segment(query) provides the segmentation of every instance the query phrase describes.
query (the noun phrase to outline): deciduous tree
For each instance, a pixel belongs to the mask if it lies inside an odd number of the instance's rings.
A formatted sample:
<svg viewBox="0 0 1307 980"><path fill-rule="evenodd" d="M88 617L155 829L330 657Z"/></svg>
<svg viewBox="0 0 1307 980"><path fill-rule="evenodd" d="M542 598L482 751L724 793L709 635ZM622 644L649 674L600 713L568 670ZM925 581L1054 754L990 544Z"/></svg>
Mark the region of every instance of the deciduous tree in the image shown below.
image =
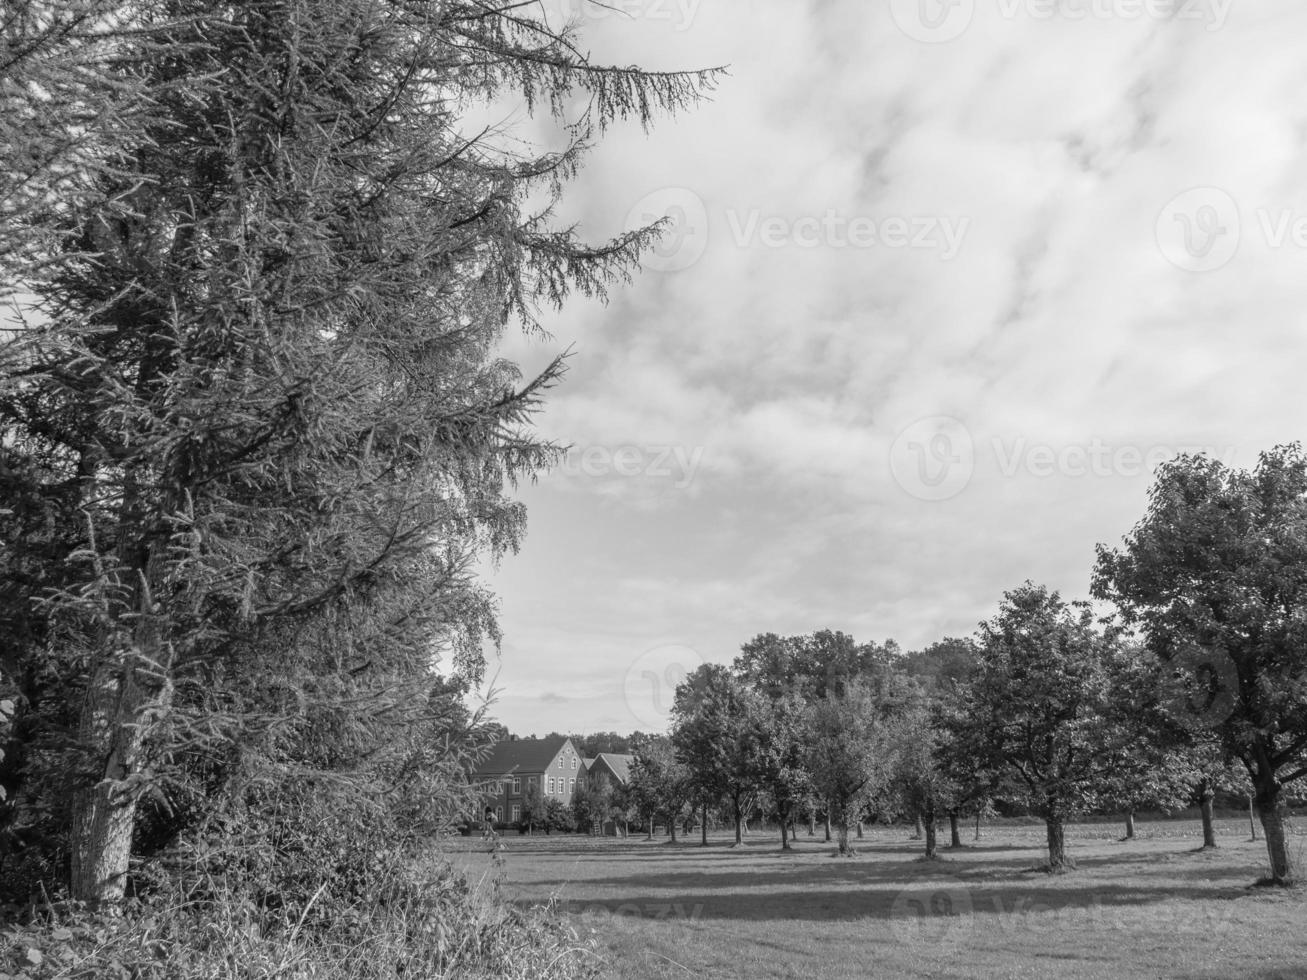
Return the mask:
<svg viewBox="0 0 1307 980"><path fill-rule="evenodd" d="M1057 593L1029 583L1006 594L997 616L982 625L979 635L980 660L955 722L954 737L970 744L989 770L1008 770L1016 779L1028 801L1046 822L1050 871L1061 872L1070 865L1065 848L1065 824L1071 816L1093 805L1099 798L1120 747L1109 716L1112 687L1109 638L1096 628L1089 608L1065 603Z"/></svg>
<svg viewBox="0 0 1307 980"><path fill-rule="evenodd" d="M849 843L849 826L857 818L868 798L890 779L894 763L883 707L864 681L841 684L842 692L821 698L811 706L809 727L811 732L807 766L817 793L827 802L838 829L838 854L847 856L853 853Z"/></svg>
<svg viewBox="0 0 1307 980"><path fill-rule="evenodd" d="M1094 586L1096 596L1116 602L1129 622L1141 626L1151 651L1168 667L1176 690L1172 711L1187 724L1214 731L1227 752L1242 761L1251 778L1266 838L1272 882L1292 884L1297 875L1286 827L1285 788L1307 775L1307 458L1295 444L1263 453L1253 470L1234 469L1206 456L1181 456L1159 468L1150 492L1148 511L1118 550L1100 547Z"/></svg>
<svg viewBox="0 0 1307 980"><path fill-rule="evenodd" d="M709 663L700 666L677 687L674 699L672 740L678 757L691 773L692 791L701 808L724 799L733 816L736 846L742 846L743 822L760 784L759 699L724 665ZM706 820L702 839L706 844Z"/></svg>

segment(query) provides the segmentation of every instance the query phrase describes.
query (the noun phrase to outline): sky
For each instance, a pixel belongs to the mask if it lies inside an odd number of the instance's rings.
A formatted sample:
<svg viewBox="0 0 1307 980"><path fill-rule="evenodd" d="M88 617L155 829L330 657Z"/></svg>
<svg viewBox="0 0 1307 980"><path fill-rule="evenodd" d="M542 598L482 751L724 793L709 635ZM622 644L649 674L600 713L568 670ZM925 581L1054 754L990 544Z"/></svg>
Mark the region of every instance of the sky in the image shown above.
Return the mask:
<svg viewBox="0 0 1307 980"><path fill-rule="evenodd" d="M1202 451L1247 468L1262 450L1307 436L1307 404L1299 393L1307 343L1307 58L1307 8L1298 0L726 0L541 0L550 18L575 17L595 61L655 68L730 66L711 102L652 128L618 127L606 136L564 198L559 216L596 241L667 216L670 228L633 285L614 290L607 305L580 300L545 318L550 340L508 337L504 351L529 371L571 347L570 371L538 419L541 434L572 447L564 463L519 492L530 518L524 547L486 575L501 599L502 650L490 658L495 715L516 733L665 730L673 686L700 662L730 662L753 635L834 629L913 650L949 635L966 635L995 613L1003 593L1029 579L1075 598L1087 597L1096 544L1116 544L1143 515L1152 468L1181 451Z"/></svg>

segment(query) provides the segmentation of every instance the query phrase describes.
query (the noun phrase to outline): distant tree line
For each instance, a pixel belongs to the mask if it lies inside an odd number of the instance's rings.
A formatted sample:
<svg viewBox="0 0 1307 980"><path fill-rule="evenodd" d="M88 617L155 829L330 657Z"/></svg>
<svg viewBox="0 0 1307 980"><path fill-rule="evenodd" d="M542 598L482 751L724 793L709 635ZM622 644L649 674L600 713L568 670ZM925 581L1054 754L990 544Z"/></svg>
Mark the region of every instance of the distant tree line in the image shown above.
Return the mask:
<svg viewBox="0 0 1307 980"><path fill-rule="evenodd" d="M779 824L782 848L788 848L801 821L834 824L840 854L851 853L850 833L867 821L906 817L920 823L926 856L937 855L937 826L947 818L952 846L960 846L959 819L1000 806L1037 814L1045 823L1050 871L1073 867L1065 842L1066 823L1085 814L1122 813L1130 837L1136 810L1200 807L1204 847L1216 847L1212 805L1217 793L1248 793L1265 834L1271 883L1291 884L1299 874L1287 824L1289 806L1307 774L1307 459L1294 444L1266 452L1252 471L1235 470L1204 456L1183 455L1158 469L1145 516L1118 548L1099 547L1091 591L1102 611L1029 582L1004 594L997 613L969 638L948 638L913 654L827 630L801 636L758 635L746 643L732 665L705 663L676 690L671 732L637 740L627 804L641 820L677 827L696 813L705 843L710 812L724 815L740 844L749 815L762 814Z"/></svg>

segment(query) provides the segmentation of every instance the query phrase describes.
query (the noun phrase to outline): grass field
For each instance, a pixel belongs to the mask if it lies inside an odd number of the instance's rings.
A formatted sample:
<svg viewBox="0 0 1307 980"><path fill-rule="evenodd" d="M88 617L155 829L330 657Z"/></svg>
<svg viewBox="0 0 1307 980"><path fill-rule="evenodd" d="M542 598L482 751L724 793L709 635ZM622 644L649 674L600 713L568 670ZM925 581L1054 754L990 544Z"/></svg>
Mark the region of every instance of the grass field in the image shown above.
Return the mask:
<svg viewBox="0 0 1307 980"><path fill-rule="evenodd" d="M986 828L980 841L928 863L901 827L870 830L855 858L836 858L823 839L800 836L795 853L781 854L777 835L756 833L738 850L722 835L708 845L571 837L508 837L499 863L474 841L457 840L450 856L477 879L500 879L505 896L525 906L556 901L604 950L606 976L634 980L662 978L1025 978L1307 978L1307 894L1249 886L1266 872L1265 844L1248 842L1248 821L1220 821L1220 849L1202 853L1198 825L1187 821L1141 823L1136 841L1119 843L1120 826L1081 824L1068 829L1069 851L1080 868L1057 878L1034 870L1042 857L1043 826Z"/></svg>

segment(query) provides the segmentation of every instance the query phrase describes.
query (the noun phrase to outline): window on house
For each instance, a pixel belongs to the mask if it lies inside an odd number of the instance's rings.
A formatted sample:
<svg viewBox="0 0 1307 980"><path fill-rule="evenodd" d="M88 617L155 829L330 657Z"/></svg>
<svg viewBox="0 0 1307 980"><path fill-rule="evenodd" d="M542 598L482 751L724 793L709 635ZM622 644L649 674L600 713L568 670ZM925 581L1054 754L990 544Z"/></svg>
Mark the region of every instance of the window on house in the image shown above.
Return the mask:
<svg viewBox="0 0 1307 980"><path fill-rule="evenodd" d="M574 754L571 758L571 767L574 771L576 769L578 764L577 762L577 758Z"/></svg>
<svg viewBox="0 0 1307 980"><path fill-rule="evenodd" d="M568 790L569 794L574 793L575 789L576 779L571 777L568 782Z"/></svg>
<svg viewBox="0 0 1307 980"><path fill-rule="evenodd" d="M504 807L500 806L495 808L495 819L497 823L503 823L503 808Z"/></svg>
<svg viewBox="0 0 1307 980"><path fill-rule="evenodd" d="M512 822L517 822L520 820L521 808L519 804L513 804L511 810L511 816Z"/></svg>
<svg viewBox="0 0 1307 980"><path fill-rule="evenodd" d="M521 791L521 780L517 777L512 778L512 793L515 795L520 795Z"/></svg>
<svg viewBox="0 0 1307 980"><path fill-rule="evenodd" d="M561 755L558 760L558 765L559 769L564 768L564 760Z"/></svg>
<svg viewBox="0 0 1307 980"><path fill-rule="evenodd" d="M552 796L555 792L555 778L551 776L548 781L548 793Z"/></svg>

